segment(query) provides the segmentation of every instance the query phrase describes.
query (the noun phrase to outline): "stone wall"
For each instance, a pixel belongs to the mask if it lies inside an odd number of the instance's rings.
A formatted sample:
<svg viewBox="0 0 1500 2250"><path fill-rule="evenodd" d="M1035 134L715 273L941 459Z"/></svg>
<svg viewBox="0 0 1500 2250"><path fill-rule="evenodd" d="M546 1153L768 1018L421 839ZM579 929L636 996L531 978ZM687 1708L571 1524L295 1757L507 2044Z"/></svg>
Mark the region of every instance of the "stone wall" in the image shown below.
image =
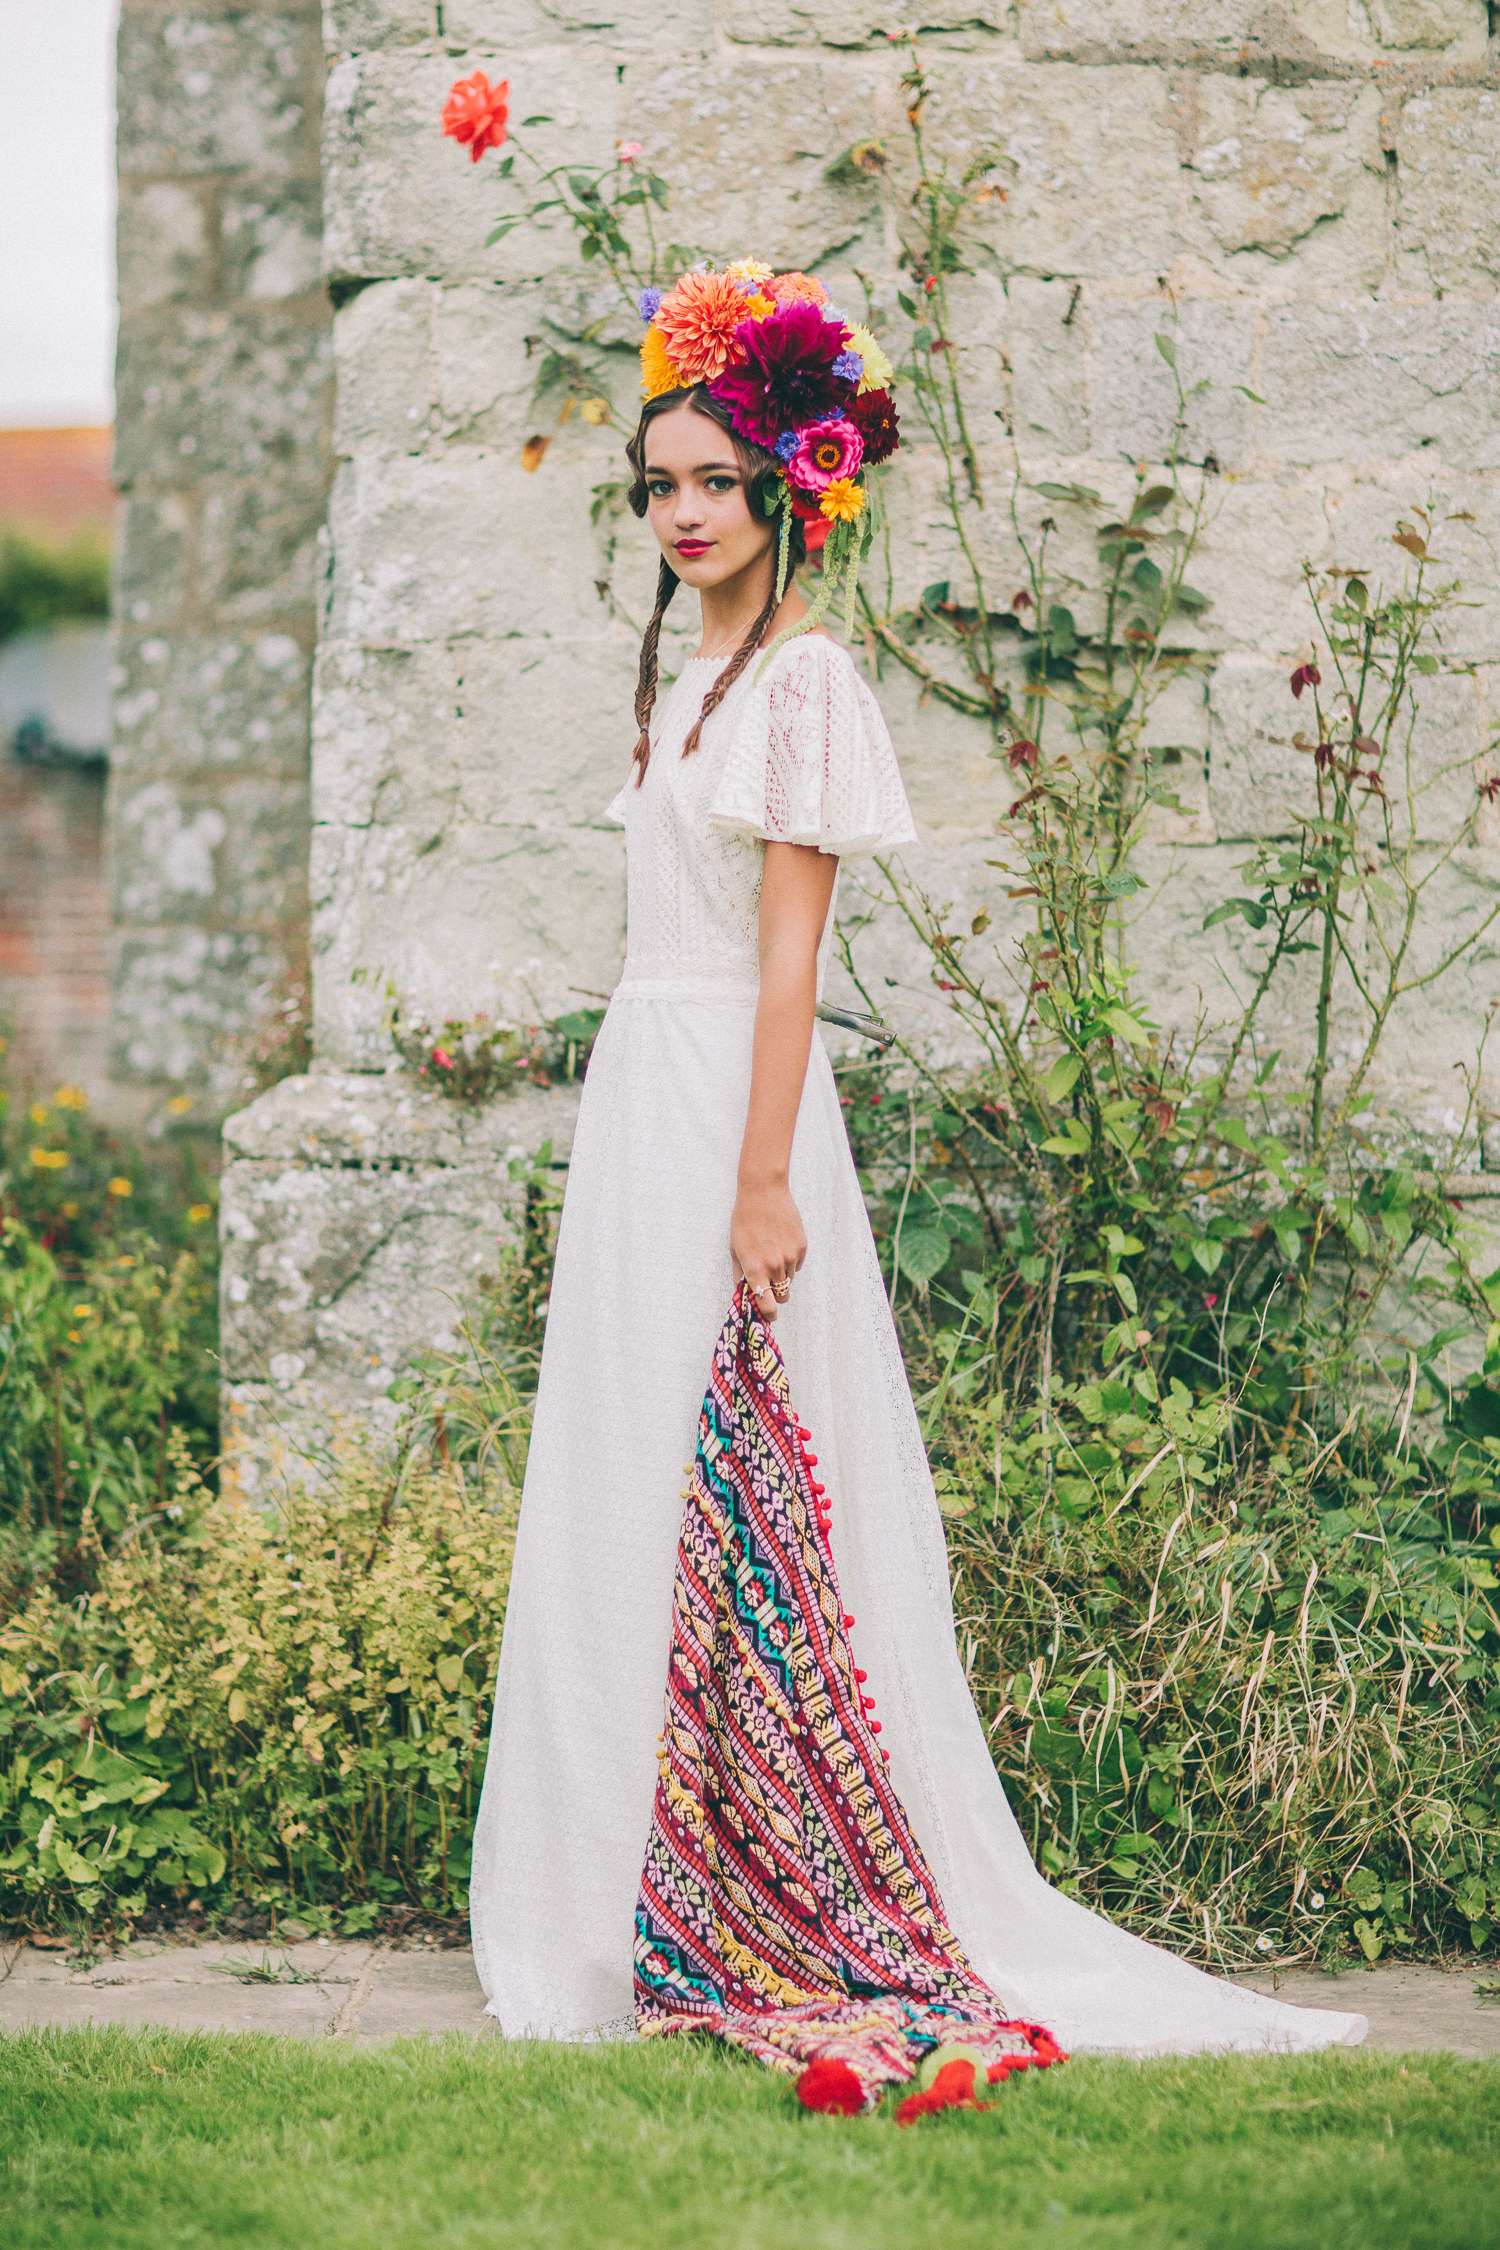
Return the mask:
<svg viewBox="0 0 1500 2250"><path fill-rule="evenodd" d="M114 619L112 766L108 818L114 925L114 1064L122 1080L192 1092L220 1112L239 1090L232 1041L257 1026L306 956L309 702L319 532L326 508L331 404L331 309L321 274L320 132L324 70L318 0L123 0L117 49L119 325L114 479L122 494Z"/></svg>
<svg viewBox="0 0 1500 2250"><path fill-rule="evenodd" d="M528 472L534 355L610 305L574 264L570 237L526 227L485 248L505 193L436 129L447 85L475 66L511 80L514 117L548 113L524 138L540 158L606 159L616 136L643 141L699 239L821 273L845 296L863 271L889 296L903 171L831 175L831 160L856 141L902 141L898 65L874 12L847 0L626 0L585 12L515 0L326 0L325 267L337 301L335 468L315 689L312 882L317 1068L230 1124L226 1202L228 1394L249 1476L267 1430L311 1433L336 1405L374 1416L402 1355L441 1325L505 1219L504 1118L460 1130L391 1070L385 989L426 1010L553 1009L611 988L622 943L623 840L600 816L630 752L629 692L656 556L632 518L588 520L591 488L619 475L618 440L572 420ZM1166 444L1172 394L1152 336L1175 318L1184 368L1213 386L1194 401L1187 445L1211 490L1210 523L1193 575L1210 603L1184 640L1203 656L1194 687L1164 706L1157 741L1177 762L1184 812L1160 819L1146 849L1140 942L1163 1023L1222 1011L1238 959L1187 941L1258 835L1285 828L1297 766L1286 677L1308 641L1302 560L1382 566L1396 516L1433 498L1467 509L1442 546L1474 597L1431 692L1467 791L1500 719L1492 604L1500 562L1500 235L1490 189L1500 151L1500 77L1481 1L1027 0L985 14L938 0L922 14L932 137L957 152L995 149L995 185L957 301L959 342L987 480L1080 480L1108 493ZM959 910L994 899L993 838L1011 792L967 723L919 706L899 675L880 678L924 842L904 856L909 873ZM1471 982L1397 1024L1383 1096L1434 1131L1453 1110L1455 1061L1472 1053L1480 989ZM894 466L899 594L945 574L931 452L913 442ZM860 950L871 983L909 1027L939 1028L926 975L896 916L875 911ZM1492 894L1499 865L1493 819L1438 877L1440 926ZM975 529L994 584L1021 583L1003 507ZM846 917L873 904L867 870L840 877ZM295 1321L275 1315L276 1288L301 1290ZM634 395L624 323L617 399ZM558 1096L544 1122L563 1141L569 1104Z"/></svg>

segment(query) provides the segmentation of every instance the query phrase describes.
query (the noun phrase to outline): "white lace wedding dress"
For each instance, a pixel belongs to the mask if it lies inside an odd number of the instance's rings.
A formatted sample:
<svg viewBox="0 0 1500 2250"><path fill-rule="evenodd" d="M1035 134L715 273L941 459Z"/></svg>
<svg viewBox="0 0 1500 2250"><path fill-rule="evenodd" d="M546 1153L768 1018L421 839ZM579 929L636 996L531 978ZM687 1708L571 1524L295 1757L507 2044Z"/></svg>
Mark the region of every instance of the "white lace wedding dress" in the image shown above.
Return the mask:
<svg viewBox="0 0 1500 2250"><path fill-rule="evenodd" d="M605 810L627 832L627 953L586 1072L569 1164L473 1859L470 1926L480 1983L504 2034L581 2038L631 2033L633 1914L655 1790L681 1502L715 1341L735 1286L728 1231L750 1080L763 838L785 838L841 854L894 849L917 836L878 701L844 646L814 632L747 666L685 760L680 747L720 659L690 659L656 708L645 784L629 777ZM809 1253L773 1326L835 1515L837 1568L898 1790L968 1958L1013 2014L1045 2024L1069 2051L1304 2050L1364 2037L1362 2015L1295 2007L1235 1986L1137 1938L1053 1889L1037 1871L995 1771L957 1653L942 1522L828 1057L816 1024L789 1166ZM821 997L837 902L835 892L818 952Z"/></svg>

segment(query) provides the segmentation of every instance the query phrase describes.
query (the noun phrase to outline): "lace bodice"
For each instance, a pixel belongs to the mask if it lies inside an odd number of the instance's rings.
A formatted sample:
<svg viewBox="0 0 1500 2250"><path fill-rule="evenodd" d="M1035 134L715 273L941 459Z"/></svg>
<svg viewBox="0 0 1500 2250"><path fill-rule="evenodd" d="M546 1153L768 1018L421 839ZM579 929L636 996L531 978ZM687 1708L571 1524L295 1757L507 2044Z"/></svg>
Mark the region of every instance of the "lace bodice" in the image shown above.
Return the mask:
<svg viewBox="0 0 1500 2250"><path fill-rule="evenodd" d="M843 858L919 840L892 743L877 699L846 648L819 632L808 632L783 645L756 679L763 659L753 657L703 727L698 750L684 759L681 748L706 690L727 658L690 658L653 711L650 761L638 788L633 767L605 810L627 833L627 976L705 975L753 986L758 982L758 915L765 840L799 841ZM817 992L821 998L836 911L837 875L817 959Z"/></svg>

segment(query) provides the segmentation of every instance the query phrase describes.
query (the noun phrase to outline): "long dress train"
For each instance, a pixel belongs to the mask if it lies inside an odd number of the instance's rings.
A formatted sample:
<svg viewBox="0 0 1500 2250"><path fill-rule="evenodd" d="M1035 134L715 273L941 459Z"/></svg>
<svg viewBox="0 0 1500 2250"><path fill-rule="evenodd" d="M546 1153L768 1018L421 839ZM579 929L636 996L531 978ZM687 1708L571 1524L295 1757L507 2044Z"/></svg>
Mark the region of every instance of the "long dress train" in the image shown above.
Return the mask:
<svg viewBox="0 0 1500 2250"><path fill-rule="evenodd" d="M846 856L918 840L880 704L843 646L811 632L739 675L686 760L680 748L720 659L689 659L655 713L645 783L628 778L604 810L627 834L627 951L581 1090L558 1239L485 1774L474 1834L470 1934L488 2008L508 2036L631 2036L634 1912L654 1803L683 1481L693 1455L708 1369L736 1277L727 1237L748 1096L758 972L757 922L764 839L785 838ZM839 1508L839 1580L879 1702L891 1778L968 1962L1015 2016L1043 2024L1069 2052L1301 2051L1364 2038L1363 2015L1293 2006L1236 1986L1126 1932L1045 1882L1006 1799L957 1652L943 1524L825 1044L815 1029L791 1150L789 1180L810 1247L774 1328L797 1408L818 1436L820 1474ZM817 955L821 997L837 904L837 883Z"/></svg>

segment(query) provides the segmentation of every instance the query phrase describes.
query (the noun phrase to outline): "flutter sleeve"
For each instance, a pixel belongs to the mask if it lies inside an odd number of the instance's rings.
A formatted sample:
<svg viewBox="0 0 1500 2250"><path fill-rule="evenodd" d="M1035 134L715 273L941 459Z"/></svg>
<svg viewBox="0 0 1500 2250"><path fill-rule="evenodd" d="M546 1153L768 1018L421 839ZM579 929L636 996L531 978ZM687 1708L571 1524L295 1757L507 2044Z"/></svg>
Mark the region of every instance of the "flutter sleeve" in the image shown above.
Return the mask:
<svg viewBox="0 0 1500 2250"><path fill-rule="evenodd" d="M774 656L762 681L750 684L706 814L714 822L771 840L804 843L837 855L877 852L919 840L891 738L878 702L847 649L824 634L810 632L796 637Z"/></svg>

